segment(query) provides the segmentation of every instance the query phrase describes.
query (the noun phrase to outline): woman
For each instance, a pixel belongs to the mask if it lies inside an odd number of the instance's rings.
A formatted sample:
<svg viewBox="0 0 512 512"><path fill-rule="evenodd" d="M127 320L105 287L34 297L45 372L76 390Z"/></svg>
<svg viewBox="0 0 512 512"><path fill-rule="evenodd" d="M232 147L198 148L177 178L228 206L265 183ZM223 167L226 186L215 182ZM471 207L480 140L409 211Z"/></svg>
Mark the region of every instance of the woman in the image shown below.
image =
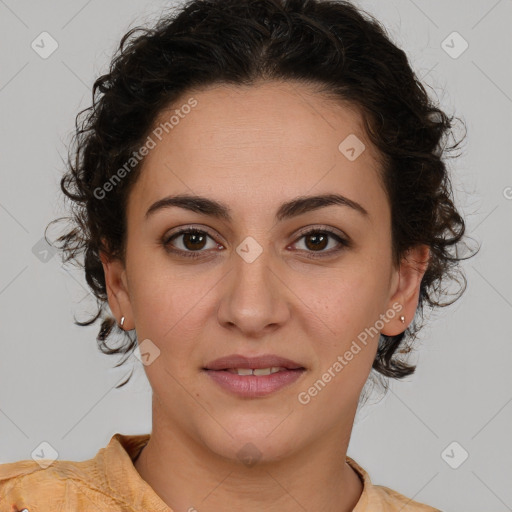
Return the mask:
<svg viewBox="0 0 512 512"><path fill-rule="evenodd" d="M73 204L73 227L59 239L66 261L83 255L86 280L100 302L98 313L85 326L101 318L100 347L104 352L130 354L137 345L153 392L153 427L150 435L116 436L89 461L18 462L1 466L0 493L3 509L72 510L216 511L225 509L353 511L437 511L386 487L373 485L367 472L346 454L357 407L371 369L382 376L399 379L415 372L402 356L410 350L424 306L444 306L440 283L456 276L459 261L454 250L464 235L464 222L453 203L449 178L443 159L453 119L434 105L412 71L404 53L393 44L377 22L348 3L316 0L191 0L176 14L163 16L153 29L134 29L125 35L109 72L94 82L94 101L83 124L77 124L76 149L60 185ZM109 348L106 341L121 331L128 342L118 350Z"/></svg>

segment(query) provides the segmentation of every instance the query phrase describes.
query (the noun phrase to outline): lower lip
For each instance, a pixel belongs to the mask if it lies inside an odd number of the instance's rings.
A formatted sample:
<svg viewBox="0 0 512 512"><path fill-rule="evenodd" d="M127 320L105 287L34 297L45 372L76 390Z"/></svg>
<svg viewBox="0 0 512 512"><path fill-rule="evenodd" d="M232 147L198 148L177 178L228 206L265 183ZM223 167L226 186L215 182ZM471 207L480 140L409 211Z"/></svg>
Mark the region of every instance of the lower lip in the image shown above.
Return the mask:
<svg viewBox="0 0 512 512"><path fill-rule="evenodd" d="M223 389L238 396L246 398L252 398L263 397L275 392L295 382L302 376L305 371L304 369L296 369L277 372L272 374L260 376L251 375L247 376L243 376L223 370L218 371L212 370L205 370L208 375Z"/></svg>

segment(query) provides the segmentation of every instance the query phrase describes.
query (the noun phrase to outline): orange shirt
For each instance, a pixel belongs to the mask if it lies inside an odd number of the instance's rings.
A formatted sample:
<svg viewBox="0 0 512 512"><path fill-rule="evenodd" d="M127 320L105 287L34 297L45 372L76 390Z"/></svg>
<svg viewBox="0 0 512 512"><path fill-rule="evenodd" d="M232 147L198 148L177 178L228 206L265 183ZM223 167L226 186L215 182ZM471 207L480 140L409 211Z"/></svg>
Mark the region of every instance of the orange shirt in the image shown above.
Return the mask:
<svg viewBox="0 0 512 512"><path fill-rule="evenodd" d="M46 467L35 460L26 460L0 465L0 512L9 512L26 509L30 512L69 512L73 511L132 512L173 512L140 476L133 464L133 460L149 439L150 435L123 435L118 433L113 436L106 447L99 450L94 458L82 462L56 460ZM353 512L440 512L439 510L411 500L389 488L372 484L368 475L352 458L346 457L347 462L359 475L364 485L362 494Z"/></svg>

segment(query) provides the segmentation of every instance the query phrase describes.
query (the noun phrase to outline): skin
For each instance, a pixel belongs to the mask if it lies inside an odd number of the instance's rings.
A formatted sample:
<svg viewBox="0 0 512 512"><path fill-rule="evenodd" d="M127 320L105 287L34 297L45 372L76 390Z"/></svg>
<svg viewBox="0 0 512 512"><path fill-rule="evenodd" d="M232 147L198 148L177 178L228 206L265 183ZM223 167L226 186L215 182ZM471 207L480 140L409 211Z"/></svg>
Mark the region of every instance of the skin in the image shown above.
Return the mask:
<svg viewBox="0 0 512 512"><path fill-rule="evenodd" d="M106 277L109 304L118 322L125 315L124 329L136 329L139 342L148 338L161 352L145 369L153 391L153 426L151 438L134 467L172 510L211 512L226 508L285 512L298 510L351 511L361 496L362 482L344 460L360 395L377 351L377 335L305 406L298 401L298 394L309 389L349 348L358 335L399 302L404 308L386 323L381 333L394 336L404 330L415 314L422 275L428 258L428 247L415 247L397 268L392 261L390 205L380 177L379 154L366 137L358 109L326 98L304 84L272 81L247 87L217 86L189 92L173 108L177 108L192 96L199 102L150 152L128 199L126 261L101 256ZM219 388L201 369L211 360L234 353L249 355L276 354L294 360L307 369L300 379L286 388L263 398L238 398ZM146 210L157 200L177 192L206 196L229 206L233 219L229 222L177 207L162 209L145 219ZM339 192L364 207L366 216L347 206L330 205L278 222L274 215L281 204L300 196ZM168 253L162 243L165 235L192 224L214 235L199 245L204 255L195 259ZM298 232L305 227L329 228L353 241L351 246L329 254L340 245L334 237L318 249ZM354 133L367 147L353 162L338 150L339 143ZM248 235L262 247L262 253L249 264L235 250ZM247 467L236 454L249 442L260 452L258 463ZM179 235L172 243L176 249L194 251L194 243ZM158 122L169 119L172 112L163 112ZM311 258L319 252L327 256Z"/></svg>

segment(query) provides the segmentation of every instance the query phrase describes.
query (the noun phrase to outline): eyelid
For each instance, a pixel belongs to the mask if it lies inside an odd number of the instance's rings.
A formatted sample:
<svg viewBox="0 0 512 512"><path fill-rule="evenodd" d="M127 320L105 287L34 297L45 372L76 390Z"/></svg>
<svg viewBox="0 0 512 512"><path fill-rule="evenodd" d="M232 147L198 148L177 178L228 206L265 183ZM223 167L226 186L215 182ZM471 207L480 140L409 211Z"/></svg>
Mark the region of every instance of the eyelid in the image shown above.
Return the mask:
<svg viewBox="0 0 512 512"><path fill-rule="evenodd" d="M311 232L324 232L338 236L348 242L350 242L350 237L340 230L331 226L325 225L312 224L302 228L298 231L297 236L300 237Z"/></svg>
<svg viewBox="0 0 512 512"><path fill-rule="evenodd" d="M200 231L205 233L211 238L218 243L221 243L222 245L226 245L226 242L223 237L211 228L203 224L190 224L175 228L163 235L163 241L168 241L175 236L191 231ZM221 242L217 242L217 238L219 238Z"/></svg>

